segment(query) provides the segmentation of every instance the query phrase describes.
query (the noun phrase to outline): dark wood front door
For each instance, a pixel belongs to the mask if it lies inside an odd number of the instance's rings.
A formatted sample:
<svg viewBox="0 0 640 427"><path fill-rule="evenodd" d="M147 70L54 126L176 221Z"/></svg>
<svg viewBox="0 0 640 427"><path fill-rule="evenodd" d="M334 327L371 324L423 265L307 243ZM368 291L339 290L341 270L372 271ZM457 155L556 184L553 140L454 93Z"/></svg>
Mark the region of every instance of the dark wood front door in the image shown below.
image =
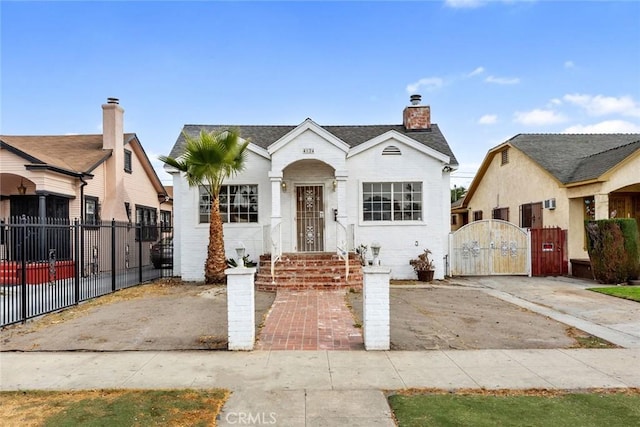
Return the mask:
<svg viewBox="0 0 640 427"><path fill-rule="evenodd" d="M319 252L324 250L324 217L323 186L296 186L296 216L297 238L297 250L300 252Z"/></svg>

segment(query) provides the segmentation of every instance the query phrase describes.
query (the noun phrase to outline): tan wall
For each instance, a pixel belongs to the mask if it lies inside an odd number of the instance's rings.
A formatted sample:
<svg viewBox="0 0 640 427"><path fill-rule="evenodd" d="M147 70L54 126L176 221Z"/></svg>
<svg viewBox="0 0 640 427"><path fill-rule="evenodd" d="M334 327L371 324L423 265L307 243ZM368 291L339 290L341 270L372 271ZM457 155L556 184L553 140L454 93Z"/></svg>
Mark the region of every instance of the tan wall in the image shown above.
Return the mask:
<svg viewBox="0 0 640 427"><path fill-rule="evenodd" d="M543 226L558 226L565 229L568 227L569 205L566 195L566 189L560 187L558 182L517 149L509 148L509 162L501 166L501 157L499 153L495 156L472 197L468 202L469 212L469 221L473 220L473 211L483 210L483 219L490 219L494 208L509 208L509 221L520 226L520 208L522 204L542 202L547 199L556 198L556 209L552 210L548 209L543 209Z"/></svg>

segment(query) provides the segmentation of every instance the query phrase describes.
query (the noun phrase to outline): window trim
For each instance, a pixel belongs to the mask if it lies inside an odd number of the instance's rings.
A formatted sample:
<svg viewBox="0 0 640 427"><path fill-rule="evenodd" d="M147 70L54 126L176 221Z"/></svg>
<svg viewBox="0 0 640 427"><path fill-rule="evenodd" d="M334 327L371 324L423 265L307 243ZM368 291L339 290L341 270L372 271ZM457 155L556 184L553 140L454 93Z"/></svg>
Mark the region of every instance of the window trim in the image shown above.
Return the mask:
<svg viewBox="0 0 640 427"><path fill-rule="evenodd" d="M127 173L132 173L132 151L127 149L124 149L124 171Z"/></svg>
<svg viewBox="0 0 640 427"><path fill-rule="evenodd" d="M473 219L474 222L483 220L483 210L475 210L477 211L472 211Z"/></svg>
<svg viewBox="0 0 640 427"><path fill-rule="evenodd" d="M360 180L358 182L358 198L359 202L358 209L358 222L359 226L378 226L382 225L395 226L400 226L423 225L426 223L425 219L426 215L425 181L419 178L408 178L401 180L378 180L374 179ZM366 184L388 184L395 184L418 183L422 186L420 191L421 199L421 218L418 220L413 219L409 220L396 220L392 219L388 220L364 220L364 190L363 186Z"/></svg>
<svg viewBox="0 0 640 427"><path fill-rule="evenodd" d="M492 209L492 219L496 219L505 221L509 222L509 207L498 207ZM506 212L506 219L502 217L502 212ZM495 216L497 211L500 215L499 217Z"/></svg>
<svg viewBox="0 0 640 427"><path fill-rule="evenodd" d="M223 188L234 187L245 187L243 186L255 187L255 191L256 203L250 202L250 207L253 203L256 208L255 212L256 217L256 221L230 221L231 216L230 214L234 212L229 212L228 218L226 221L222 218L222 222L224 226L248 226L259 225L261 220L260 211L260 191L261 185L257 183L230 183L221 185L221 194ZM210 224L210 214L206 216L209 218L205 223L201 221L200 205L201 197L201 188L205 188L205 185L200 185L195 193L196 195L196 207L195 211L196 219L196 226L202 226ZM228 208L231 204L231 199L229 199ZM223 213L221 209L221 214Z"/></svg>
<svg viewBox="0 0 640 427"><path fill-rule="evenodd" d="M135 209L136 241L141 241L145 242L150 241L156 241L158 238L158 209L150 206L140 205L136 204ZM155 221L149 224L138 222L138 210L153 212Z"/></svg>
<svg viewBox="0 0 640 427"><path fill-rule="evenodd" d="M100 206L98 197L92 196L84 195L83 210L83 221L85 225L90 225L95 226L99 225L100 219ZM90 221L88 218L87 207L87 202L94 202L94 215L93 213L94 218Z"/></svg>

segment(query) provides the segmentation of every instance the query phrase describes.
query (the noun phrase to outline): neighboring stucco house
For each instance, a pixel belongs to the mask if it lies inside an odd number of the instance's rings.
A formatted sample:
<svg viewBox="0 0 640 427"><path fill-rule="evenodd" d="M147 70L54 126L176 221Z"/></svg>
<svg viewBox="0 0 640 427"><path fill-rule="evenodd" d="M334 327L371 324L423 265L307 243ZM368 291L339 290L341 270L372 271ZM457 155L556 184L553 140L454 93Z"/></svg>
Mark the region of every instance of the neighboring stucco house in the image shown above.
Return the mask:
<svg viewBox="0 0 640 427"><path fill-rule="evenodd" d="M435 278L443 278L450 213L450 172L457 167L456 159L437 125L431 123L430 106L420 105L420 96L412 96L412 103L403 110L403 124L381 125L321 126L309 118L296 126L267 126L185 125L170 154L174 159L184 153L184 133L195 136L203 129L207 131L223 131L232 127L238 129L242 137L250 140L246 169L223 186L220 200L227 257L236 257L235 247L241 244L255 261L260 254L286 252L336 252L337 247L351 251L361 244L369 246L374 240L382 244L381 257L383 264L392 268L392 278L415 278L409 261L427 248L432 250L436 266ZM202 280L209 224L209 197L202 189L188 187L186 180L176 171L166 170L174 176L174 216L176 228L174 248L174 272L187 280Z"/></svg>
<svg viewBox="0 0 640 427"><path fill-rule="evenodd" d="M493 218L503 219L523 227L535 228L555 226L568 230L568 259L587 259L584 220L615 217L634 218L640 222L640 134L520 134L489 150L460 207L452 208L452 214L467 210L468 221Z"/></svg>
<svg viewBox="0 0 640 427"><path fill-rule="evenodd" d="M116 98L109 98L107 103L103 105L103 133L91 135L60 135L18 136L0 135L0 219L6 220L24 215L28 217L67 220L79 219L81 223L92 224L102 220L109 221L113 219L131 223L153 224L171 216L171 205L165 203L169 198L167 192L159 179L135 133L124 133L123 128L124 111ZM2 253L7 248L0 247Z"/></svg>

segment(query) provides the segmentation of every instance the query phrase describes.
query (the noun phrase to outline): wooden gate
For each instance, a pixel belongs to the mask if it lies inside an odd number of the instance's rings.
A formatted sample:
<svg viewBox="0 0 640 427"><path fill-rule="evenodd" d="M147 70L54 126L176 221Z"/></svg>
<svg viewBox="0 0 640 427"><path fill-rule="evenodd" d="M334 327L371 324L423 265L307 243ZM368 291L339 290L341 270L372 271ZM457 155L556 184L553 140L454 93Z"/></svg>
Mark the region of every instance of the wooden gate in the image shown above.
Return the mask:
<svg viewBox="0 0 640 427"><path fill-rule="evenodd" d="M520 228L513 224L502 220L490 219L471 222L450 235L449 243L450 263L450 275L454 276L467 275L531 275L531 269L530 246L531 242L528 230Z"/></svg>
<svg viewBox="0 0 640 427"><path fill-rule="evenodd" d="M568 263L566 247L566 240L567 230L563 230L558 227L531 229L531 238L532 246L531 250L532 262L532 274L535 276L559 276L568 274Z"/></svg>

